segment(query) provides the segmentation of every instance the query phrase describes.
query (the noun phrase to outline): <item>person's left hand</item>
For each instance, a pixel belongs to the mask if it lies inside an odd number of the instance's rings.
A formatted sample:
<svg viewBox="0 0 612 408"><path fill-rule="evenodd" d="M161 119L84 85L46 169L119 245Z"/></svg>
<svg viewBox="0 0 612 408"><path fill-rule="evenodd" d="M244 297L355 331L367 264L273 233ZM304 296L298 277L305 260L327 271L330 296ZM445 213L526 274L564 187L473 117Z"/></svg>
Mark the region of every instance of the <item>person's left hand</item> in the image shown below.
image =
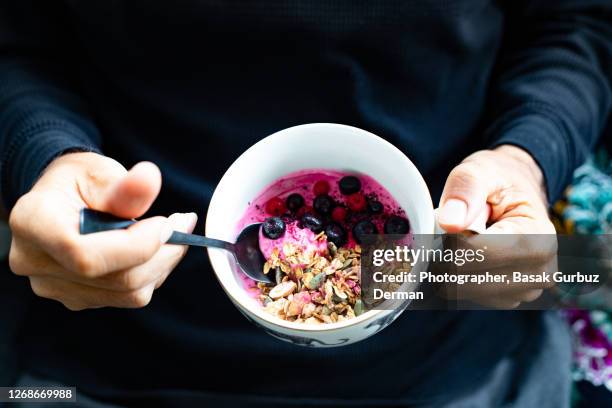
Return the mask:
<svg viewBox="0 0 612 408"><path fill-rule="evenodd" d="M527 234L555 234L555 229L548 216L546 194L542 172L536 162L526 151L511 145L502 145L494 149L479 151L469 156L460 164L452 170L446 182L440 203L438 222L443 229L450 233L458 233L464 231L488 205L490 209L489 226L484 234L513 234L494 241L506 247L487 251L487 265L496 265L504 262L508 265L515 266L529 264L541 272L540 266L548 266L556 253L555 240L527 238ZM534 283L526 284L500 284L462 285L456 288L455 297L498 308L516 308L522 302L529 302L538 298L546 287L550 287L551 283ZM535 241L543 245L537 249L533 247ZM525 250L515 250L527 245L532 246ZM480 240L486 242L487 236L483 235Z"/></svg>

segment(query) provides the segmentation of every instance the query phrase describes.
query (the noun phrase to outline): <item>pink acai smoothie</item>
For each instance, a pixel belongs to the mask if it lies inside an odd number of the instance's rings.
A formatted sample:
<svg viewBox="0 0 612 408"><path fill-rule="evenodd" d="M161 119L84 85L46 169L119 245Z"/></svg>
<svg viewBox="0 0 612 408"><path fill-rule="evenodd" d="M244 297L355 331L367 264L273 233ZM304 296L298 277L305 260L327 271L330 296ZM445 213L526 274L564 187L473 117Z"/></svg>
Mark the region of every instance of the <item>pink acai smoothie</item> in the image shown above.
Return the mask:
<svg viewBox="0 0 612 408"><path fill-rule="evenodd" d="M269 260L275 250L282 260L285 256L283 247L289 244L300 248L306 259L311 259L314 253L324 256L328 251L328 241L333 242L338 247L353 248L360 243L360 235L389 233L405 235L404 243L411 240L410 225L405 213L398 203L384 187L371 177L366 175L319 169L312 169L293 173L279 179L268 186L251 202L246 212L236 227L236 235L246 226L255 223L264 223L260 233L260 249L265 258ZM245 277L245 285L256 293L256 285ZM298 259L297 266L304 266Z"/></svg>

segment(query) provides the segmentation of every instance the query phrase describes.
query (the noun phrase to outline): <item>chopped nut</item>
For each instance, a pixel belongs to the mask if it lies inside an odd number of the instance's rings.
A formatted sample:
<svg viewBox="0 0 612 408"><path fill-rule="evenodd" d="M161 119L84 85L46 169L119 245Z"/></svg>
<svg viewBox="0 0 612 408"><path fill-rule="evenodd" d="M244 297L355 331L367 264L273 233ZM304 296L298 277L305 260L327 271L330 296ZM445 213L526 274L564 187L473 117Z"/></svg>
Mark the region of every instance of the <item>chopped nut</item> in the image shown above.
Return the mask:
<svg viewBox="0 0 612 408"><path fill-rule="evenodd" d="M270 291L269 296L273 299L278 299L290 295L296 289L297 285L292 281L287 281L277 285Z"/></svg>

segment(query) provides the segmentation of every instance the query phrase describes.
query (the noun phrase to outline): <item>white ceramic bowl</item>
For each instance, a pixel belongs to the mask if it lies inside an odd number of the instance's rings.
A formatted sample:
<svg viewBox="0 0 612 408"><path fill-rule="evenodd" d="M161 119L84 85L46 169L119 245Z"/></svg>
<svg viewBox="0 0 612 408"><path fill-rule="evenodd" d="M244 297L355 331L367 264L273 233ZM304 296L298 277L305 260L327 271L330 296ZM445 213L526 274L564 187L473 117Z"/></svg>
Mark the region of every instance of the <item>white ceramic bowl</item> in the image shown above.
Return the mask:
<svg viewBox="0 0 612 408"><path fill-rule="evenodd" d="M206 221L206 236L234 242L235 227L245 212L249 203L267 186L279 178L293 172L306 169L330 169L367 174L374 178L388 190L405 210L415 234L432 234L434 230L434 216L431 198L427 187L420 173L409 159L398 149L380 137L358 128L343 125L326 123L316 123L292 127L273 134L258 142L242 154L230 167L220 181L212 197ZM353 319L332 324L312 325L285 321L264 312L260 304L245 291L242 282L238 277L233 257L223 250L209 248L208 252L212 266L223 288L233 302L248 319L275 337L301 345L320 347L345 345L365 339L390 324L403 310L370 310Z"/></svg>

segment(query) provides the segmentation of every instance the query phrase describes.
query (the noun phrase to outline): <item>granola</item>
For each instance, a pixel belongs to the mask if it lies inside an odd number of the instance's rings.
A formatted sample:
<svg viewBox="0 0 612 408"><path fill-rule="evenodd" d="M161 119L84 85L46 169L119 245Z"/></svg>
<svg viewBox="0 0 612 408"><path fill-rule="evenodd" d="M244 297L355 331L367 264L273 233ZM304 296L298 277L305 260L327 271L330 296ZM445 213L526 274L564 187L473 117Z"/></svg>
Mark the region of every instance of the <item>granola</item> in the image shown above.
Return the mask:
<svg viewBox="0 0 612 408"><path fill-rule="evenodd" d="M275 284L258 283L261 293L259 297L265 311L284 320L310 324L318 324L339 322L363 314L363 305L361 299L360 272L361 250L360 246L337 248L333 242L327 242L327 251L323 254L316 252L304 253L299 247L287 243L282 246L283 258L278 249L274 250L264 266L264 274L274 274ZM318 233L316 240L328 240L324 233Z"/></svg>

